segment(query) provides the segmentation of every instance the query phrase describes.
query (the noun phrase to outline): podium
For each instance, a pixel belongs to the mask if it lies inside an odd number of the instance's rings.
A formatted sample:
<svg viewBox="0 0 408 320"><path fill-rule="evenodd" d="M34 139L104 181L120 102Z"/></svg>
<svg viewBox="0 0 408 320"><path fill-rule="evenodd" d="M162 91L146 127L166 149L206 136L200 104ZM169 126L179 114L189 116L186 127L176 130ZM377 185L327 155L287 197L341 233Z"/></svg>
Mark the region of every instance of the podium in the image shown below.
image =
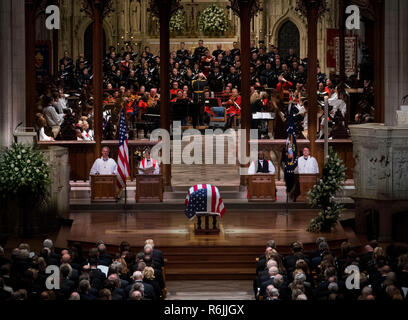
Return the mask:
<svg viewBox="0 0 408 320"><path fill-rule="evenodd" d="M117 189L116 185L117 181L117 175L91 175L91 202L117 202Z"/></svg>
<svg viewBox="0 0 408 320"><path fill-rule="evenodd" d="M295 194L295 201L300 202L306 202L307 200L307 196L308 192L312 189L317 182L319 175L315 174L298 174L296 175L295 176L295 185L296 189Z"/></svg>
<svg viewBox="0 0 408 320"><path fill-rule="evenodd" d="M248 176L248 201L251 202L263 201L264 202L276 202L276 195L275 174L257 174Z"/></svg>
<svg viewBox="0 0 408 320"><path fill-rule="evenodd" d="M136 202L141 203L139 202L148 203L154 203L163 202L163 179L162 175L156 175L150 174L142 175L138 174L136 177Z"/></svg>

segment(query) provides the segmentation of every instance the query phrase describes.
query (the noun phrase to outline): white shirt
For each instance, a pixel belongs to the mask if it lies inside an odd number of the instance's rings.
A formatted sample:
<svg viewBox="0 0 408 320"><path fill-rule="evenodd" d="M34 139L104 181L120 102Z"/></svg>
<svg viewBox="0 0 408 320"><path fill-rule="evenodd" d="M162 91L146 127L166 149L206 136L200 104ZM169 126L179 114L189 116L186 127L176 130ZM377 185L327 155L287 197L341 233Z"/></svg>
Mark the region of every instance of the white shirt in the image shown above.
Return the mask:
<svg viewBox="0 0 408 320"><path fill-rule="evenodd" d="M298 173L301 174L319 174L319 169L318 164L315 158L310 156L307 159L303 156L298 159Z"/></svg>
<svg viewBox="0 0 408 320"><path fill-rule="evenodd" d="M330 99L329 97L328 103L329 101L329 105L333 107L332 113L333 117L337 111L338 110L340 110L344 118L346 116L347 106L345 102L343 100L339 99L337 93L334 93Z"/></svg>
<svg viewBox="0 0 408 320"><path fill-rule="evenodd" d="M84 130L82 133L83 140L88 141L92 141L94 140L93 131L94 130L90 130L87 132ZM87 135L88 133L88 137Z"/></svg>
<svg viewBox="0 0 408 320"><path fill-rule="evenodd" d="M151 158L149 160L145 158L140 162L139 169L146 169L151 168L155 165L153 174L155 175L159 175L160 173L160 167L157 161ZM139 170L139 174L144 174L144 172L140 170Z"/></svg>
<svg viewBox="0 0 408 320"><path fill-rule="evenodd" d="M110 158L106 160L102 159L104 158L100 158L96 160L91 169L90 175L97 175L95 174L104 175L116 175L117 173L117 166L116 162L112 159Z"/></svg>
<svg viewBox="0 0 408 320"><path fill-rule="evenodd" d="M53 141L51 137L47 136L45 133L44 127L42 127L39 132L39 141Z"/></svg>
<svg viewBox="0 0 408 320"><path fill-rule="evenodd" d="M263 161L266 161L264 160L256 160L258 161L253 161L250 166L248 170L248 175L253 175L257 174L257 170L258 162L259 161L263 167ZM268 160L268 166L269 174L275 174L275 168L272 162Z"/></svg>
<svg viewBox="0 0 408 320"><path fill-rule="evenodd" d="M50 127L55 127L59 126L63 123L64 119L64 115L62 114L58 114L55 109L52 105L50 105L45 108L44 107L43 113L47 122Z"/></svg>

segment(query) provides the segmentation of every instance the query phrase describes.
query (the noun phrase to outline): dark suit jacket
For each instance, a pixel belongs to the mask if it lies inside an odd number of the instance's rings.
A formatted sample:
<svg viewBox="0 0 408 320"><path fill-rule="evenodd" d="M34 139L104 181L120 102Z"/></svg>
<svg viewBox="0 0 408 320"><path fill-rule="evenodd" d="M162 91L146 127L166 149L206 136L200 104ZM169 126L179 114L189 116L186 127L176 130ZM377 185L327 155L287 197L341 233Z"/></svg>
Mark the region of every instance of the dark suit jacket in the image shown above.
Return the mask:
<svg viewBox="0 0 408 320"><path fill-rule="evenodd" d="M74 292L76 288L75 282L69 279L64 279L61 284L61 288L58 293L58 297L62 300L68 300L72 292Z"/></svg>
<svg viewBox="0 0 408 320"><path fill-rule="evenodd" d="M128 285L125 291L127 298L128 296L133 284L137 282L142 282L142 283L144 287L144 298L148 300L159 300L156 297L153 286L150 284L143 281L135 281Z"/></svg>
<svg viewBox="0 0 408 320"><path fill-rule="evenodd" d="M92 269L89 274L90 276L90 280L91 286L99 291L103 287L103 283L106 279L106 277L104 273L101 270L97 269Z"/></svg>
<svg viewBox="0 0 408 320"><path fill-rule="evenodd" d="M274 278L273 277L261 283L260 290L260 295L264 297L266 296L266 289L269 285L273 285L273 280Z"/></svg>
<svg viewBox="0 0 408 320"><path fill-rule="evenodd" d="M155 263L156 263L157 267L161 267L160 268L165 266L164 257L162 251L161 251L157 249L153 249L153 254L152 258Z"/></svg>
<svg viewBox="0 0 408 320"><path fill-rule="evenodd" d="M108 268L111 263L112 265L112 256L106 253L104 253L100 255L98 260L98 264L105 266L108 266Z"/></svg>
<svg viewBox="0 0 408 320"><path fill-rule="evenodd" d="M149 284L153 287L156 298L157 299L159 299L161 295L161 289L159 284L157 280L146 280L148 279L144 280L144 283Z"/></svg>
<svg viewBox="0 0 408 320"><path fill-rule="evenodd" d="M86 294L80 293L80 300L86 301L95 300L96 300L96 297L90 294Z"/></svg>
<svg viewBox="0 0 408 320"><path fill-rule="evenodd" d="M112 300L126 300L126 297L125 290L121 288L115 288L112 292Z"/></svg>
<svg viewBox="0 0 408 320"><path fill-rule="evenodd" d="M54 252L51 252L49 256L47 257L46 261L48 266L51 265L53 265L60 266L61 262L61 255Z"/></svg>

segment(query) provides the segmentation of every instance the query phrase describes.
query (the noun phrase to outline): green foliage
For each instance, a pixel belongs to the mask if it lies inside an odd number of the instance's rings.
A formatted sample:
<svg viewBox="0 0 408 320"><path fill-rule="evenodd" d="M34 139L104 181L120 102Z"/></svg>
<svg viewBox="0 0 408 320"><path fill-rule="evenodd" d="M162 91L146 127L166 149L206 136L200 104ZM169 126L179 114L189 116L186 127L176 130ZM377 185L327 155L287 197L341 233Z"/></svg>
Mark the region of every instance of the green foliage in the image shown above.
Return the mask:
<svg viewBox="0 0 408 320"><path fill-rule="evenodd" d="M179 9L171 18L170 20L169 27L171 32L181 32L185 30L186 24L186 19L185 14L183 10Z"/></svg>
<svg viewBox="0 0 408 320"><path fill-rule="evenodd" d="M216 5L212 4L202 12L199 18L199 26L200 30L206 34L215 33L222 33L227 31L228 25L228 19L226 14L224 10Z"/></svg>
<svg viewBox="0 0 408 320"><path fill-rule="evenodd" d="M308 201L312 208L320 209L320 212L318 216L312 220L307 231L312 233L325 232L330 232L337 222L343 209L342 205L335 202L334 197L337 192L342 188L343 184L346 180L346 168L342 161L334 150L330 147L328 160L323 169L322 179L316 184L308 194Z"/></svg>
<svg viewBox="0 0 408 320"><path fill-rule="evenodd" d="M48 194L48 187L51 183L50 178L50 169L42 152L34 149L32 147L20 144L14 144L10 147L0 154L0 195L4 198L10 197L19 200L31 200L38 202L45 200Z"/></svg>

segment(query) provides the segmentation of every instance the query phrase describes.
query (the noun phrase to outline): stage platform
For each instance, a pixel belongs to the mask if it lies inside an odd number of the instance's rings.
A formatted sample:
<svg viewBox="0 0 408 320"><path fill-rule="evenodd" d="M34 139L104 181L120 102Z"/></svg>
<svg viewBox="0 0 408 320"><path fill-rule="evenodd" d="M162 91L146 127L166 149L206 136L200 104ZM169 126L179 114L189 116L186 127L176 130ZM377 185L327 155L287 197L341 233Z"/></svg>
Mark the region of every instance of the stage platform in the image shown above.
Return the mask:
<svg viewBox="0 0 408 320"><path fill-rule="evenodd" d="M303 241L306 253L315 249L315 241L318 236L324 236L329 242L331 249L338 250L342 242L348 240L356 247L361 245L359 240L352 231L344 229L340 223L332 233L322 234L310 234L305 231L311 219L317 215L317 211L309 210L290 210L287 216L285 210L257 209L247 210L243 209L237 210L229 209L224 218L219 220L221 232L219 236L195 236L194 231L194 221L189 221L182 210L154 211L147 212L143 210L117 211L100 211L96 212L76 211L69 214L73 222L72 227L62 227L55 245L60 248L64 248L75 242L80 242L86 250L91 247L99 240L105 241L110 252L114 254L118 252L119 244L123 241L130 242L134 254L142 250L145 239L151 238L155 240L156 247L162 250L167 260L166 272L168 280L176 280L253 279L256 264L255 259L264 252L266 242L271 239L275 240L280 254L288 254L290 250L290 244L297 240ZM352 217L354 213L348 210L347 214Z"/></svg>
<svg viewBox="0 0 408 320"><path fill-rule="evenodd" d="M124 210L143 211L159 211L176 210L183 212L185 208L185 200L189 187L187 186L173 186L171 191L164 193L164 199L163 203L136 203L134 197L136 189L136 182L128 182L127 195L127 201L125 206L124 192L120 201L109 203L92 203L90 200L90 187L88 182L71 182L70 203L70 207L71 211L77 211L88 212L101 210L110 211ZM225 184L218 187L227 210L260 210L264 209L279 210L295 210L309 208L308 204L303 202L294 202L291 199L287 204L286 189L283 181L276 181L277 198L277 202L248 202L247 197L247 190L235 185L229 185ZM342 191L337 194L337 201L343 204L346 209L355 209L354 201L350 197L353 193L355 189L353 180L348 180L345 185Z"/></svg>

